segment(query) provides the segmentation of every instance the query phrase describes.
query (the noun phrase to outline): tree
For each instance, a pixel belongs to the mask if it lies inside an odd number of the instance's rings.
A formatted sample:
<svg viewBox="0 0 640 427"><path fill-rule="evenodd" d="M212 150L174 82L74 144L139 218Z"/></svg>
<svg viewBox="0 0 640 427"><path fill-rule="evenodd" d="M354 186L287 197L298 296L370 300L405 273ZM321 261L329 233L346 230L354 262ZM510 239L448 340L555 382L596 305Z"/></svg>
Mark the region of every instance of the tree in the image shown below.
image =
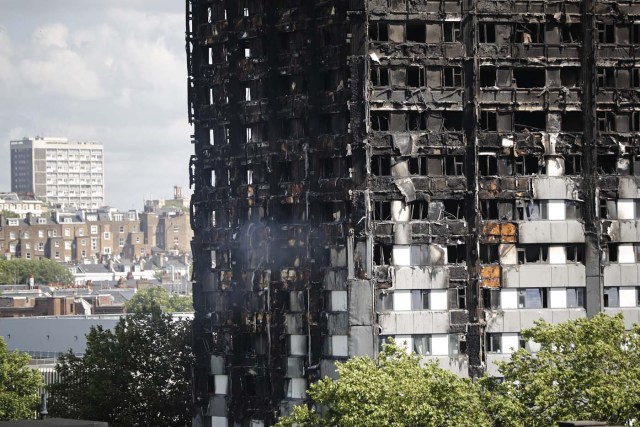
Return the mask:
<svg viewBox="0 0 640 427"><path fill-rule="evenodd" d="M8 210L5 209L5 210L0 211L0 217L5 218L17 218L21 217L16 213L12 211Z"/></svg>
<svg viewBox="0 0 640 427"><path fill-rule="evenodd" d="M489 426L490 422L481 405L477 389L474 384L438 367L435 363L421 365L419 356L407 354L404 349L398 348L392 340L383 346L377 362L366 357L355 357L343 363L336 363L339 380L325 378L311 386L308 393L316 405L323 407L322 413L303 405L295 407L292 416L280 420L279 427L362 426L457 426Z"/></svg>
<svg viewBox="0 0 640 427"><path fill-rule="evenodd" d="M81 358L69 353L59 357L56 369L60 379L58 383L50 385L49 413L54 416L105 421L111 426L186 426L191 424L191 366L193 359L190 343L190 320L173 320L171 315L155 311L150 314L137 313L123 317L113 331L94 326L87 336L86 354Z"/></svg>
<svg viewBox="0 0 640 427"><path fill-rule="evenodd" d="M28 367L29 355L17 351L9 352L5 342L0 336L0 420L19 419L24 419L31 418L39 403L38 389L42 386L42 378L39 372Z"/></svg>
<svg viewBox="0 0 640 427"><path fill-rule="evenodd" d="M35 284L40 284L59 283L67 285L73 283L73 276L69 270L50 259L29 260L23 259L16 259L8 260L0 259L0 284L12 284L14 283L23 284L27 283L30 276L33 275Z"/></svg>
<svg viewBox="0 0 640 427"><path fill-rule="evenodd" d="M174 294L169 294L162 286L155 286L144 290L138 291L125 305L126 311L130 313L136 312L139 313L149 313L157 309L164 312L193 312L193 306L191 297Z"/></svg>
<svg viewBox="0 0 640 427"><path fill-rule="evenodd" d="M580 319L554 325L539 320L533 328L521 332L525 339L533 341L541 347L535 355L522 349L514 353L510 360L499 364L499 369L505 380L499 384L488 377L482 380L484 402L495 421L495 426L549 426L563 420L599 420L618 425L627 424L630 420L640 418L640 413L636 407L640 400L640 328L635 324L630 332L626 332L622 316L611 317L601 313L591 319Z"/></svg>

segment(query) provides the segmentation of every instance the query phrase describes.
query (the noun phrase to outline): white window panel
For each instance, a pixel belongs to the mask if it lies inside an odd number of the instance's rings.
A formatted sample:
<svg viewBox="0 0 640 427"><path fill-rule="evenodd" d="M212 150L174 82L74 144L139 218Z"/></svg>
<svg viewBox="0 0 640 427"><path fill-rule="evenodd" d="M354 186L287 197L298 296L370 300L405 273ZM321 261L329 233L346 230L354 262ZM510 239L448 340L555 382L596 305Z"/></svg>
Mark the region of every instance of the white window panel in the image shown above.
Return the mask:
<svg viewBox="0 0 640 427"><path fill-rule="evenodd" d="M413 340L411 335L397 335L393 338L395 338L396 343L400 348L404 348L407 353L410 354L413 352Z"/></svg>
<svg viewBox="0 0 640 427"><path fill-rule="evenodd" d="M510 354L519 349L519 333L502 333L502 352L506 354Z"/></svg>
<svg viewBox="0 0 640 427"><path fill-rule="evenodd" d="M548 200L548 220L566 220L566 205L564 200Z"/></svg>
<svg viewBox="0 0 640 427"><path fill-rule="evenodd" d="M432 351L432 355L437 356L449 355L449 334L433 334L431 343Z"/></svg>
<svg viewBox="0 0 640 427"><path fill-rule="evenodd" d="M393 253L393 261L395 266L411 266L411 247L407 245L394 245L392 253Z"/></svg>
<svg viewBox="0 0 640 427"><path fill-rule="evenodd" d="M441 289L435 290L436 289L429 291L429 310L448 310L448 302L447 289Z"/></svg>
<svg viewBox="0 0 640 427"><path fill-rule="evenodd" d="M637 298L635 293L637 292L635 287L619 287L619 307L636 307Z"/></svg>
<svg viewBox="0 0 640 427"><path fill-rule="evenodd" d="M292 378L287 380L288 386L287 397L297 399L302 399L306 398L306 394L307 384L306 379L302 378Z"/></svg>
<svg viewBox="0 0 640 427"><path fill-rule="evenodd" d="M635 219L635 203L634 199L618 199L617 204L617 213L618 219L624 220L625 219Z"/></svg>
<svg viewBox="0 0 640 427"><path fill-rule="evenodd" d="M347 311L348 307L347 302L347 291L332 291L330 295L331 295L331 309L333 312L342 311Z"/></svg>
<svg viewBox="0 0 640 427"><path fill-rule="evenodd" d="M345 356L343 357L349 356L348 349L348 335L331 335L332 355L335 356Z"/></svg>
<svg viewBox="0 0 640 427"><path fill-rule="evenodd" d="M635 263L635 253L633 244L620 244L618 247L618 263Z"/></svg>
<svg viewBox="0 0 640 427"><path fill-rule="evenodd" d="M393 292L393 307L394 311L407 311L411 310L411 290L398 290Z"/></svg>
<svg viewBox="0 0 640 427"><path fill-rule="evenodd" d="M549 245L549 264L566 264L566 246Z"/></svg>
<svg viewBox="0 0 640 427"><path fill-rule="evenodd" d="M307 355L307 335L291 335L289 339L290 339L290 355Z"/></svg>
<svg viewBox="0 0 640 427"><path fill-rule="evenodd" d="M500 294L500 307L503 309L518 309L518 289L501 289Z"/></svg>
<svg viewBox="0 0 640 427"><path fill-rule="evenodd" d="M226 375L214 375L215 394L220 395L226 395L228 392L228 376Z"/></svg>
<svg viewBox="0 0 640 427"><path fill-rule="evenodd" d="M515 244L500 244L499 249L500 263L503 265L517 265L518 261L517 260L517 252Z"/></svg>
<svg viewBox="0 0 640 427"><path fill-rule="evenodd" d="M211 426L214 427L228 427L228 421L226 417L216 416L212 416L210 417L211 421Z"/></svg>
<svg viewBox="0 0 640 427"><path fill-rule="evenodd" d="M550 308L567 308L567 293L566 288L550 288L549 290Z"/></svg>
<svg viewBox="0 0 640 427"><path fill-rule="evenodd" d="M563 159L553 157L545 159L546 165L547 176L563 176L565 172Z"/></svg>

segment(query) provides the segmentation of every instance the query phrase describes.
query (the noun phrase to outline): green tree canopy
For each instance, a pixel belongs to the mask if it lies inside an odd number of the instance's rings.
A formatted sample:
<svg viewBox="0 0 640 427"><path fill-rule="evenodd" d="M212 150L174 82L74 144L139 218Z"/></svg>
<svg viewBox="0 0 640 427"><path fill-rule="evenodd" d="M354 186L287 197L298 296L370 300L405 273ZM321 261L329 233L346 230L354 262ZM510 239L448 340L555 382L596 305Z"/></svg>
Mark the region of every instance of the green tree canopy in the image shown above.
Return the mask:
<svg viewBox="0 0 640 427"><path fill-rule="evenodd" d="M67 285L73 283L73 276L70 271L53 260L47 259L33 260L19 259L5 260L0 258L0 284L15 284L13 283L23 284L27 283L30 275L34 275L34 280L36 284L42 284L59 283Z"/></svg>
<svg viewBox="0 0 640 427"><path fill-rule="evenodd" d="M49 413L54 416L105 421L111 426L191 426L191 366L193 359L190 343L190 320L173 320L171 315L157 312L152 314L137 313L123 317L113 331L93 327L87 337L86 354L81 358L69 353L59 357L56 369L60 376L59 382L49 386Z"/></svg>
<svg viewBox="0 0 640 427"><path fill-rule="evenodd" d="M193 312L192 298L189 296L182 296L175 294L170 294L161 286L154 286L149 288L139 291L125 304L125 308L128 313L151 313L157 311L172 313L173 312Z"/></svg>
<svg viewBox="0 0 640 427"><path fill-rule="evenodd" d="M416 426L435 426L439 427L454 426L487 426L491 424L481 405L478 392L474 384L440 368L434 362L422 366L417 355L409 355L391 341L384 345L377 361L364 357L355 357L343 363L337 363L338 381L325 378L311 386L308 393L315 403L325 409L321 413L306 406L297 406L291 416L280 420L278 427L314 427Z"/></svg>
<svg viewBox="0 0 640 427"><path fill-rule="evenodd" d="M0 210L0 217L5 218L17 218L21 217L16 213L12 211L4 209L6 210Z"/></svg>
<svg viewBox="0 0 640 427"><path fill-rule="evenodd" d="M524 337L539 344L541 350L534 354L522 349L513 354L510 360L499 364L499 369L505 380L497 385L491 378L483 378L483 400L495 421L495 426L551 426L561 420L596 420L624 426L629 420L640 418L640 412L635 407L640 401L640 327L634 326L630 332L626 332L622 316L611 317L601 313L591 319L581 319L554 325L539 320L534 327L522 332Z"/></svg>
<svg viewBox="0 0 640 427"><path fill-rule="evenodd" d="M15 351L9 352L5 342L0 336L0 420L21 419L31 418L34 412L38 407L39 399L38 390L42 383L42 378L39 372L28 367L29 355Z"/></svg>

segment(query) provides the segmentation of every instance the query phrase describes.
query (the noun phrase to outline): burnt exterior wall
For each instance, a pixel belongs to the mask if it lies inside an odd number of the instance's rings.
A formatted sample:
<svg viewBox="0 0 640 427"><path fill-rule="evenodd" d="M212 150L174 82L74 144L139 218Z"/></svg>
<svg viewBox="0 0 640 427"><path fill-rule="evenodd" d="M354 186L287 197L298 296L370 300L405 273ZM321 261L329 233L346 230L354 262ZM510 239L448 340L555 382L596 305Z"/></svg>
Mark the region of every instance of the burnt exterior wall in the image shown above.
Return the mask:
<svg viewBox="0 0 640 427"><path fill-rule="evenodd" d="M445 0L437 1L381 0L319 1L285 0L186 0L189 106L194 152L190 162L194 266L194 348L198 359L194 371L194 426L269 426L295 405L308 401L305 390L317 378L335 375L335 362L356 355L377 355L381 341L391 336L421 356L465 377L496 372L494 363L521 346L536 347L520 340L519 331L540 318L555 322L605 312L623 311L628 319L638 319L637 253L640 188L638 154L640 68L635 58L640 40L639 6L630 1Z"/></svg>

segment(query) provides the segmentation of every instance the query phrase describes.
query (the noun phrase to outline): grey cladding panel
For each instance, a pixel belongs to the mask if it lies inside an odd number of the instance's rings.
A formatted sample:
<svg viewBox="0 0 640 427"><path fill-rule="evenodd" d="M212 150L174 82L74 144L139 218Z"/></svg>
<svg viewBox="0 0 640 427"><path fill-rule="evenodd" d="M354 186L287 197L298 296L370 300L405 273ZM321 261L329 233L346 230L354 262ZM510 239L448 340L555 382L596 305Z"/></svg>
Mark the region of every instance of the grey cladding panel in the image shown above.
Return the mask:
<svg viewBox="0 0 640 427"><path fill-rule="evenodd" d="M349 323L351 326L360 325L373 325L373 286L371 282L362 280L353 280L349 289Z"/></svg>
<svg viewBox="0 0 640 427"><path fill-rule="evenodd" d="M374 337L373 326L354 326L350 328L349 343L349 356L358 356L367 355L372 358L374 357Z"/></svg>

